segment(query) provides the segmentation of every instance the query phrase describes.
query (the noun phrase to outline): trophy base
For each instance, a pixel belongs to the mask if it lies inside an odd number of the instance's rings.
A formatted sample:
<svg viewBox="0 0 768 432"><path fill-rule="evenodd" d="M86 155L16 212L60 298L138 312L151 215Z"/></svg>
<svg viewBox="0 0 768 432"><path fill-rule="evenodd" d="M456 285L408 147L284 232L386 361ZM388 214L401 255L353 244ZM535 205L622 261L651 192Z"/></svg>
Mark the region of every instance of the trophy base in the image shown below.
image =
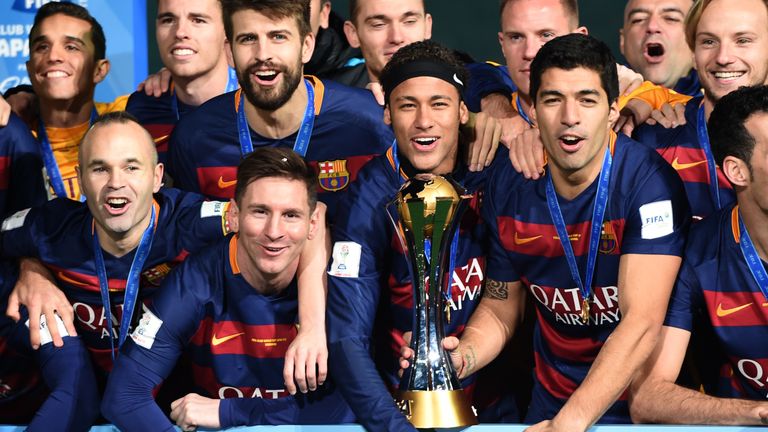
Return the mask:
<svg viewBox="0 0 768 432"><path fill-rule="evenodd" d="M473 425L477 424L477 420L470 403L462 390L436 390L432 391L399 391L396 400L398 406L415 428L454 428Z"/></svg>

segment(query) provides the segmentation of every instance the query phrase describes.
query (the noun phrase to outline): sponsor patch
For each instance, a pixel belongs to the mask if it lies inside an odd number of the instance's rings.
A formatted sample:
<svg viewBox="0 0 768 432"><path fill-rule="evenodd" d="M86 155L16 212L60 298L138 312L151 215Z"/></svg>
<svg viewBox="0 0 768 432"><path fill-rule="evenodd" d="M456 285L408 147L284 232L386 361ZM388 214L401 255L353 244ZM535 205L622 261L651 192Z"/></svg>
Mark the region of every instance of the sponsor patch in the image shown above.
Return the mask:
<svg viewBox="0 0 768 432"><path fill-rule="evenodd" d="M131 337L136 344L150 350L155 340L156 335L163 323L163 322L149 310L145 308L141 319L138 326L131 335Z"/></svg>
<svg viewBox="0 0 768 432"><path fill-rule="evenodd" d="M40 340L41 346L52 342L53 341L50 330L47 323L45 315L41 315L40 320L39 328L40 336ZM62 319L57 315L55 315L57 328L62 338L69 335L64 324ZM29 318L25 324L29 328L30 323Z"/></svg>
<svg viewBox="0 0 768 432"><path fill-rule="evenodd" d="M361 257L361 245L354 242L341 241L334 244L332 256L333 260L328 274L332 276L350 278L354 278L358 277Z"/></svg>
<svg viewBox="0 0 768 432"><path fill-rule="evenodd" d="M29 209L22 210L15 213L4 220L0 229L2 232L13 230L19 228L23 226L27 215L31 209L27 208Z"/></svg>
<svg viewBox="0 0 768 432"><path fill-rule="evenodd" d="M202 203L200 211L200 217L203 218L218 216L223 216L227 208L227 202L217 201L207 201Z"/></svg>
<svg viewBox="0 0 768 432"><path fill-rule="evenodd" d="M656 239L670 234L674 231L673 214L672 205L670 200L664 200L643 205L639 209L640 217L642 222L641 235L642 239Z"/></svg>

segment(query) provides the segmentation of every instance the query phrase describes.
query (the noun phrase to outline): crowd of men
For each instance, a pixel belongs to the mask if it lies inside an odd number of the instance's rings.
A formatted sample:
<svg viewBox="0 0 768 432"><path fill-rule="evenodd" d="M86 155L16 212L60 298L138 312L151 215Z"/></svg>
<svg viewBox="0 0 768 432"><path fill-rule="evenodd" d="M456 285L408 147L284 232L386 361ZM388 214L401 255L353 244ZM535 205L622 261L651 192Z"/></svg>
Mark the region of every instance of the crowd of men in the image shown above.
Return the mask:
<svg viewBox="0 0 768 432"><path fill-rule="evenodd" d="M27 424L30 431L87 431L93 424L112 423L126 431L222 428L246 425L359 423L371 431L415 430L392 397L414 353L408 348L414 304L410 266L386 208L409 179L422 174L447 176L467 190L468 205L450 249L444 346L481 423L530 423L529 431L584 431L596 423L768 424L768 349L760 342L768 329L768 0L627 0L619 38L624 65L580 24L577 0L500 0L498 38L506 65L483 63L429 40L434 22L423 0L351 0L347 22L324 0L159 0L155 34L164 68L136 92L107 103L93 101L95 87L110 72L103 29L83 6L53 2L40 7L30 32L27 69L32 87L11 89L0 102L0 309L0 424Z"/></svg>

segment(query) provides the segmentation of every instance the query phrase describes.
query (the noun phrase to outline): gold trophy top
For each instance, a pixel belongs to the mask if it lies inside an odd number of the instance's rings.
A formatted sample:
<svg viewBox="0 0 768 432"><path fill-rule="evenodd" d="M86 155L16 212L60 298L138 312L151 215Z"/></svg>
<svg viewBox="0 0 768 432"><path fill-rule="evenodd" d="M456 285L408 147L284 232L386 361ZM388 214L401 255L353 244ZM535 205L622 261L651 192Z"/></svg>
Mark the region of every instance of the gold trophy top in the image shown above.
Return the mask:
<svg viewBox="0 0 768 432"><path fill-rule="evenodd" d="M424 217L425 221L424 234L427 238L432 236L434 226L432 221L438 200L442 201L447 200L451 201L451 207L446 219L446 221L451 221L454 213L461 199L459 192L453 184L444 177L430 174L420 174L408 181L400 190L397 197L398 212L400 216L400 221L405 229L413 230L413 225L410 211L406 203L409 201L420 200L424 202ZM440 228L445 229L448 227L444 226Z"/></svg>

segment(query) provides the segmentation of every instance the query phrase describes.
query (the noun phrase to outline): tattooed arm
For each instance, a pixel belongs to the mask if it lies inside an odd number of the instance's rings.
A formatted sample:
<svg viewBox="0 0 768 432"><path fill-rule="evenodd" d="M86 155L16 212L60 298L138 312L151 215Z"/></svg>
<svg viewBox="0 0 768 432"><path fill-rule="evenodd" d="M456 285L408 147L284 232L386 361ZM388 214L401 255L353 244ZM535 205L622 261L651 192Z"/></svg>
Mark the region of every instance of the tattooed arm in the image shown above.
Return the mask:
<svg viewBox="0 0 768 432"><path fill-rule="evenodd" d="M518 324L522 320L525 303L525 291L520 281L510 282L501 282L487 278L482 300L472 315L453 354L454 363L460 365L457 369L461 379L479 370L493 360L501 351L514 332Z"/></svg>

